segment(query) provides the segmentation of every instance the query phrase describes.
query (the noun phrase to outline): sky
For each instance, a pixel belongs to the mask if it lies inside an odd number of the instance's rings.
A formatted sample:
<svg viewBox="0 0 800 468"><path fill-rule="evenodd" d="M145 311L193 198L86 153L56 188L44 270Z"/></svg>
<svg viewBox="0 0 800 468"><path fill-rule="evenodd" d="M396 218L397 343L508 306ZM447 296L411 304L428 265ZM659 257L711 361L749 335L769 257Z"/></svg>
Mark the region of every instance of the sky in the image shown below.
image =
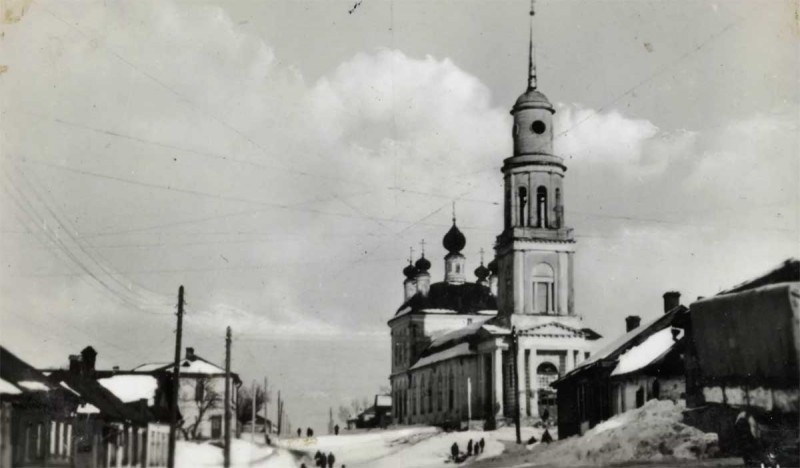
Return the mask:
<svg viewBox="0 0 800 468"><path fill-rule="evenodd" d="M0 37L0 187L0 343L36 366L60 366L87 344L96 347L101 368L172 360L178 285L187 288L183 343L214 362L223 363L225 326L233 328L233 366L246 383L268 377L273 392L281 391L293 426L325 428L329 409L375 393L388 384L390 349L387 323L402 302L402 272L410 250L425 240L434 280L444 277L442 237L449 227L454 200L459 227L465 234L468 272L478 266L482 248L488 261L502 225L500 165L511 153L511 106L526 84L529 3L525 0L395 1L203 1L115 2L6 0ZM577 236L576 307L586 324L609 339L624 333L624 316L656 317L662 310L662 293L679 289L684 305L749 278L798 253L798 33L795 8L791 1L727 1L539 0L533 28L540 88L555 105L555 149L566 161L565 218Z"/></svg>

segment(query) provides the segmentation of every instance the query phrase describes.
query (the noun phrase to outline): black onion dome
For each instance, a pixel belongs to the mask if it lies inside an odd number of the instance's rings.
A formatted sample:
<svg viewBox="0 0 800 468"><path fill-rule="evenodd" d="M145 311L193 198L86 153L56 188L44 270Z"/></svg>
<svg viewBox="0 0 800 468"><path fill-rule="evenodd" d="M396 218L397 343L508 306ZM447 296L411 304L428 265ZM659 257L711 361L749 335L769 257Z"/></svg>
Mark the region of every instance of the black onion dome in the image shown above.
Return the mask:
<svg viewBox="0 0 800 468"><path fill-rule="evenodd" d="M481 263L481 264L474 272L475 276L480 280L484 280L491 274L490 270Z"/></svg>
<svg viewBox="0 0 800 468"><path fill-rule="evenodd" d="M403 274L408 278L413 278L417 271L415 267L409 261L409 263L403 270Z"/></svg>
<svg viewBox="0 0 800 468"><path fill-rule="evenodd" d="M497 275L498 271L498 266L497 261L498 260L494 259L487 265L489 270L493 275Z"/></svg>
<svg viewBox="0 0 800 468"><path fill-rule="evenodd" d="M465 247L466 243L466 238L457 227L454 222L452 227L450 229L445 235L442 242L446 250L451 253L458 253Z"/></svg>
<svg viewBox="0 0 800 468"><path fill-rule="evenodd" d="M423 272L427 272L431 266L431 263L423 256L421 256L415 263L416 270L421 273Z"/></svg>

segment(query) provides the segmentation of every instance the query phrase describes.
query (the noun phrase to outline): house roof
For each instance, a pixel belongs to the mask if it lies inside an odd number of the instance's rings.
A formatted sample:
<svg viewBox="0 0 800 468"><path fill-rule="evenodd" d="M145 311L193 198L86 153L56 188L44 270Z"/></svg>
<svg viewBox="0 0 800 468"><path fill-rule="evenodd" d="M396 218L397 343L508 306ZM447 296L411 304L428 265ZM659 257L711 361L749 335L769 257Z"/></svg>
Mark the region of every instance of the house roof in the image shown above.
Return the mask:
<svg viewBox="0 0 800 468"><path fill-rule="evenodd" d="M143 423L149 422L154 419L148 410L132 405L127 405L113 393L102 385L91 376L68 370L56 370L51 372L48 378L52 384L68 387L70 391L79 395L82 404L78 411L84 413L98 413L110 419L120 421L133 421Z"/></svg>
<svg viewBox="0 0 800 468"><path fill-rule="evenodd" d="M376 395L375 402L375 406L382 407L391 407L392 405L392 397L389 395Z"/></svg>
<svg viewBox="0 0 800 468"><path fill-rule="evenodd" d="M652 334L639 344L627 350L619 355L617 365L610 375L614 376L623 375L638 371L647 367L654 363L669 352L681 337L683 332L681 329L677 334L673 334L672 328L667 327Z"/></svg>
<svg viewBox="0 0 800 468"><path fill-rule="evenodd" d="M482 311L497 311L496 299L489 287L475 283L452 284L445 282L439 282L431 285L427 295L418 293L413 296L400 307L395 315L398 316L403 314L420 312L429 309L451 310L459 314L476 314Z"/></svg>
<svg viewBox="0 0 800 468"><path fill-rule="evenodd" d="M787 282L796 282L800 281L800 261L796 258L789 258L769 271L749 280L745 281L717 294L722 295L741 292L747 290L752 289L771 284Z"/></svg>
<svg viewBox="0 0 800 468"><path fill-rule="evenodd" d="M572 370L557 380L554 384L561 382L568 379L589 369L602 362L609 362L616 361L620 355L644 342L652 335L666 328L671 328L673 322L679 319L689 311L685 306L679 305L671 310L626 333L596 352L589 358L578 365Z"/></svg>
<svg viewBox="0 0 800 468"><path fill-rule="evenodd" d="M194 375L225 376L225 369L201 357L195 355L190 358L185 358L180 361L180 375ZM165 363L146 363L133 368L132 373L157 373L166 372L171 373L173 368L173 363ZM231 372L231 376L236 383L242 383L237 373Z"/></svg>
<svg viewBox="0 0 800 468"><path fill-rule="evenodd" d="M4 347L0 346L0 378L3 382L0 386L0 393L7 395L15 395L42 392L47 392L56 388L54 387L43 373L21 359L12 353Z"/></svg>

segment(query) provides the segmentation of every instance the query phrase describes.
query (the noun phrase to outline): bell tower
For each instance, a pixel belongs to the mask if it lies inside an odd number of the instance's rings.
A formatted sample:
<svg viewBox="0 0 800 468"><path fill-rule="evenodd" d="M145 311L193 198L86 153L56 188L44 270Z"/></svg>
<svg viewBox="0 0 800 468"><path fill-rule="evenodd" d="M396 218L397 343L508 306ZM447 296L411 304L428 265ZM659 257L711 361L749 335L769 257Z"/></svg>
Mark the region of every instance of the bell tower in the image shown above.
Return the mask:
<svg viewBox="0 0 800 468"><path fill-rule="evenodd" d="M566 227L564 215L564 180L567 169L562 158L553 152L553 117L555 109L546 96L538 90L534 45L532 36L534 12L532 1L530 15L529 60L527 90L518 98L511 111L513 118L513 154L504 160L502 170L504 181L504 230L497 238L495 247L498 266L499 315L504 323L521 327L530 326L547 321L579 322L580 318L575 315L573 303L573 259L575 244L571 229Z"/></svg>

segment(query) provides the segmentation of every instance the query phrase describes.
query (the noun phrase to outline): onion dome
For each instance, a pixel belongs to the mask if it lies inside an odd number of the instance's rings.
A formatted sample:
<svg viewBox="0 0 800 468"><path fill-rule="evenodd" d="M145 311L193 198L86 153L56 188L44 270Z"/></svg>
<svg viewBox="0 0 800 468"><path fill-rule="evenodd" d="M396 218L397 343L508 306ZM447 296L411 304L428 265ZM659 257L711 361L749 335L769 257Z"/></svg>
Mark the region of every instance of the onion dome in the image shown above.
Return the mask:
<svg viewBox="0 0 800 468"><path fill-rule="evenodd" d="M458 253L465 247L466 243L466 238L457 227L454 221L453 225L443 238L442 244L449 253Z"/></svg>
<svg viewBox="0 0 800 468"><path fill-rule="evenodd" d="M414 266L415 266L416 273L427 273L431 266L431 263L425 258L423 253L423 255L415 262Z"/></svg>
<svg viewBox="0 0 800 468"><path fill-rule="evenodd" d="M410 260L409 263L403 270L403 273L406 277L410 279L414 277L417 271L417 270L411 262Z"/></svg>
<svg viewBox="0 0 800 468"><path fill-rule="evenodd" d="M495 258L488 264L488 268L491 273L491 274L496 275L498 274L498 266L496 258Z"/></svg>
<svg viewBox="0 0 800 468"><path fill-rule="evenodd" d="M475 276L477 277L479 281L485 280L491 273L490 270L481 263L479 267L474 271Z"/></svg>

